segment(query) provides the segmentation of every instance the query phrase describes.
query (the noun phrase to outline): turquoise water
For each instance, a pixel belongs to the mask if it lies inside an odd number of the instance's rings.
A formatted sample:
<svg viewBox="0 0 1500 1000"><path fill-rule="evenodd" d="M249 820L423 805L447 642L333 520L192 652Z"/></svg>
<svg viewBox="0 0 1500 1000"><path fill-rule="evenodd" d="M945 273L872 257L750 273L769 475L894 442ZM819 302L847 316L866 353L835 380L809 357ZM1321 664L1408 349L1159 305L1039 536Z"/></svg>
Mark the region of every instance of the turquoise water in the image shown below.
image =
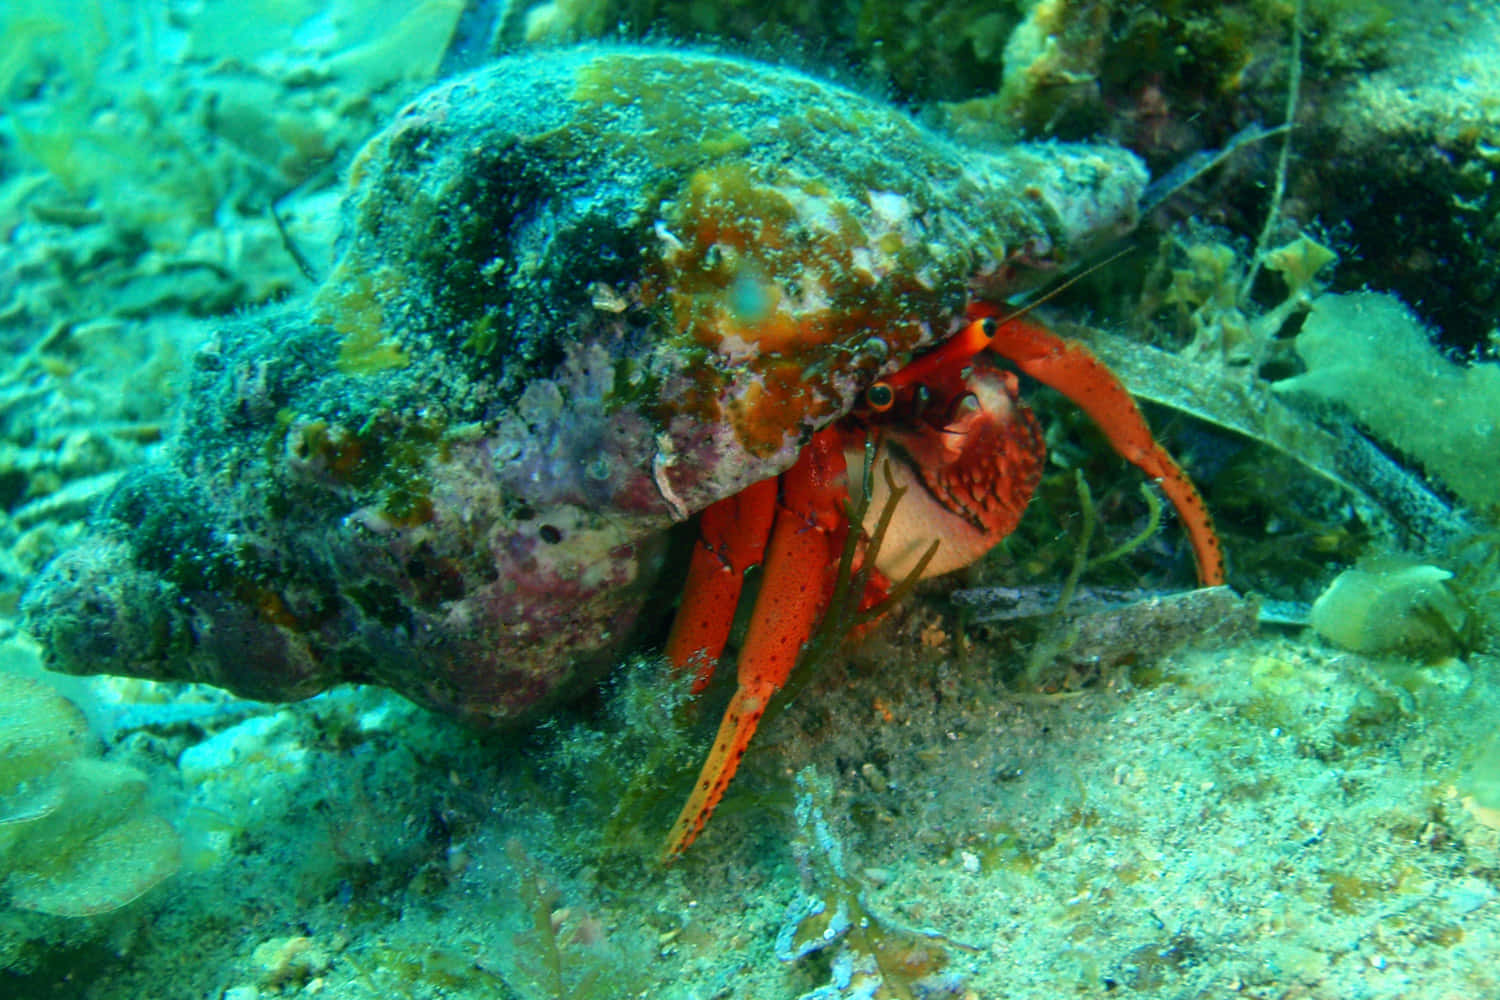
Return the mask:
<svg viewBox="0 0 1500 1000"><path fill-rule="evenodd" d="M0 332L8 358L0 384L0 609L0 995L22 998L513 997L1479 997L1500 995L1500 746L1497 313L1500 15L1488 4L1311 3L1298 14L1254 2L1152 16L1128 5L1034 4L766 8L394 0L174 4L55 1L0 9ZM187 466L178 428L259 421L289 442L233 453L246 482L261 468L309 468L354 496L395 468L403 507L357 517L378 538L420 518L401 450L301 418L275 380L320 363L352 381L403 369L420 319L377 317L388 290L319 298L355 237L339 208L364 144L433 83L490 62L615 33L792 62L964 143L934 174L981 168L962 151L1057 139L1122 146L1185 184L1125 235L1099 195L1062 200L1078 214L1051 232L1111 233L1095 256L1031 244L1002 259L1023 271L1083 275L1035 316L1090 346L1123 380L1203 493L1225 543L1232 591L1195 591L1181 523L1070 405L1028 382L1052 457L1019 529L974 566L920 586L871 629L805 663L769 711L704 835L670 867L659 856L735 683L727 663L696 706L660 654L692 529L675 538L628 642L584 634L560 586L538 645L610 649L607 678L526 728L485 734L375 686L348 685L286 704L245 700L204 684L50 673L21 597L53 558L91 543L90 517L145 468ZM904 276L913 240L964 240L892 187L897 168L867 177L860 224L890 227L835 274L766 272L728 236L703 259L728 270L730 355L773 351L752 333L788 308L816 310L850 273ZM571 276L600 322L659 337L660 302L713 302L691 275L620 280L629 252L601 237ZM330 343L270 343L227 398L209 391L224 339L268 316L314 316ZM206 567L180 600L238 602L277 628L305 628L295 597ZM105 668L150 674L151 660L116 655L177 641L155 618L79 642ZM735 129L680 130L668 119L655 137L679 164L737 162ZM672 109L687 80L602 81L610 100ZM218 662L244 689L276 651L224 641ZM535 245L496 241L488 274L522 288ZM251 516L214 520L215 538L237 553L271 547ZM768 201L746 202L741 229L797 248ZM402 442L458 453L488 430L480 420ZM506 321L489 318L464 345L506 361ZM636 231L668 261L690 234L643 221ZM340 592L381 620L404 601L371 587ZM879 125L824 113L809 146ZM800 178L781 195L808 213L831 178ZM1017 291L995 270L934 296ZM190 517L131 507L144 535ZM375 640L336 635L354 674ZM360 434L379 425L378 407L337 416ZM714 123L760 119L754 106L701 113Z"/></svg>

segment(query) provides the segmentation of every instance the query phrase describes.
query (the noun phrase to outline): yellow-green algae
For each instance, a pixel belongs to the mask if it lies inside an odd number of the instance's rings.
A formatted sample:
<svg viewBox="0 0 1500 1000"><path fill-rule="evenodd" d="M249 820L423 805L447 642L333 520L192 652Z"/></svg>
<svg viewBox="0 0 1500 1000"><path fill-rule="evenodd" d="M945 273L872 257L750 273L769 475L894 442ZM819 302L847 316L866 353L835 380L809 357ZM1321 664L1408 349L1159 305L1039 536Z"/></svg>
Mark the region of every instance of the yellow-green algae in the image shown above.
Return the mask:
<svg viewBox="0 0 1500 1000"><path fill-rule="evenodd" d="M125 906L177 871L180 840L172 826L149 810L146 775L132 767L94 759L90 752L94 739L80 710L40 681L0 672L0 889L10 906L65 917L80 917L108 912Z"/></svg>

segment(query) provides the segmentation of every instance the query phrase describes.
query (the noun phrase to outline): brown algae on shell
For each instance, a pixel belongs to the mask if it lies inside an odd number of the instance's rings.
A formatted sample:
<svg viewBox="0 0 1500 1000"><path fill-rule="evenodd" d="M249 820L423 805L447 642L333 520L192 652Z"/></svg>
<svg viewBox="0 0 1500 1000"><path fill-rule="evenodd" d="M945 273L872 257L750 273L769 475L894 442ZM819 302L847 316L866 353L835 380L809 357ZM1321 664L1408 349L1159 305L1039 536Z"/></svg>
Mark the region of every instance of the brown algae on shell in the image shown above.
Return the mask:
<svg viewBox="0 0 1500 1000"><path fill-rule="evenodd" d="M798 72L725 56L645 47L589 47L518 55L434 88L401 111L352 163L338 261L312 303L226 322L196 360L188 408L163 460L131 472L104 504L83 544L58 559L29 591L24 609L58 669L204 680L259 698L300 698L343 680L386 684L424 704L488 724L520 721L594 679L632 638L669 524L788 467L811 433L848 412L868 383L951 332L970 296L1012 293L1132 226L1146 174L1130 153L1106 147L1048 144L972 150L925 131L896 109Z"/></svg>

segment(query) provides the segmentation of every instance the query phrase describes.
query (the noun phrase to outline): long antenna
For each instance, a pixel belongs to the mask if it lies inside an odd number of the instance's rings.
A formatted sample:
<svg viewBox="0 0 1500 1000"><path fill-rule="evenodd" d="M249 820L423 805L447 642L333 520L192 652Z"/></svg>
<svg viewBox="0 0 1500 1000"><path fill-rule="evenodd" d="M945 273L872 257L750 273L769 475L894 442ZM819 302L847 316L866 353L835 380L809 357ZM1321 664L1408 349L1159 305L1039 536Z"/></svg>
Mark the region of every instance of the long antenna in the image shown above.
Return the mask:
<svg viewBox="0 0 1500 1000"><path fill-rule="evenodd" d="M1289 130L1283 139L1278 161L1272 195L1264 225L1260 234L1246 275L1238 291L1237 301L1243 302L1247 300L1279 218L1281 204L1284 196L1292 143L1291 134ZM1294 4L1288 88L1284 126L1289 129L1294 122L1299 98L1302 69L1301 53L1303 9L1304 0L1295 0Z"/></svg>

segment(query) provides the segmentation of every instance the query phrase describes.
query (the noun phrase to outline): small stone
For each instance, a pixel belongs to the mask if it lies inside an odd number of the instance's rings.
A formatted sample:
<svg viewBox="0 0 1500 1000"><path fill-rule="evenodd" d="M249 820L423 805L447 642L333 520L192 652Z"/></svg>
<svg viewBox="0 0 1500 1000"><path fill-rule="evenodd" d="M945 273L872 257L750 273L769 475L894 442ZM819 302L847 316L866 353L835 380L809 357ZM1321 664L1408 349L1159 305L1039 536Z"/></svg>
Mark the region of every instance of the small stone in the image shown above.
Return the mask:
<svg viewBox="0 0 1500 1000"><path fill-rule="evenodd" d="M257 946L252 955L252 963L259 969L259 978L262 985L277 986L287 983L304 983L327 972L331 966L331 960L327 953L306 936L291 936L271 939Z"/></svg>

